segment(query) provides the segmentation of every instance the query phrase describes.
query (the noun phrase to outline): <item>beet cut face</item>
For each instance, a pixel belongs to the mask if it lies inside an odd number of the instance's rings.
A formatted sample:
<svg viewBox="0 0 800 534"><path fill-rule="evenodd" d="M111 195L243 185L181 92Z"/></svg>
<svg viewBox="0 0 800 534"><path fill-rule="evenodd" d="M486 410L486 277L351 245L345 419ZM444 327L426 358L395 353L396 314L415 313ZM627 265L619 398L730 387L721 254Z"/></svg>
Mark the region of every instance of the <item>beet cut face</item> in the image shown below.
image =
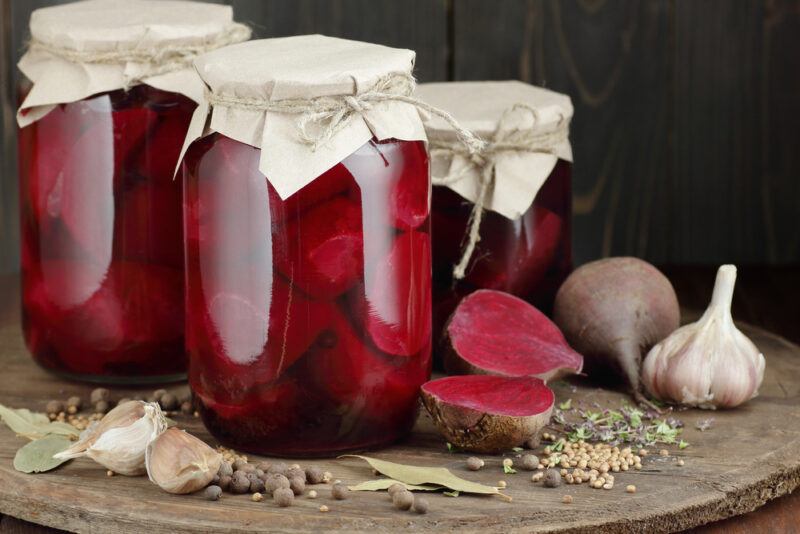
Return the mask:
<svg viewBox="0 0 800 534"><path fill-rule="evenodd" d="M533 377L508 377L477 375L447 377L425 383L421 389L423 402L438 429L449 442L468 451L488 453L511 449L536 436L543 426L549 421L554 402L554 394L540 379Z"/></svg>
<svg viewBox="0 0 800 534"><path fill-rule="evenodd" d="M464 298L453 313L445 330L445 367L449 374L488 374L506 376L533 376L546 380L568 374L581 372L584 358L569 346L559 328L536 308L523 300L506 293L490 290L479 290Z"/></svg>

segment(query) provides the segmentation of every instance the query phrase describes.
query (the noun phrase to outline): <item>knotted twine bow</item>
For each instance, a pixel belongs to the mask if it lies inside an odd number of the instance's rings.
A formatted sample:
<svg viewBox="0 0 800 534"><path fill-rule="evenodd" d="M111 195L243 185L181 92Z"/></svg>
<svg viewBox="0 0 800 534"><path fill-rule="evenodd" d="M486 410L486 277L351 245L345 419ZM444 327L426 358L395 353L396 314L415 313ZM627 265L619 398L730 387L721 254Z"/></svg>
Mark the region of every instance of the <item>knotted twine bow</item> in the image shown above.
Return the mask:
<svg viewBox="0 0 800 534"><path fill-rule="evenodd" d="M454 267L453 275L456 280L462 279L477 244L480 240L480 227L489 191L493 190L496 177L495 169L498 158L503 155L511 153L541 153L554 154L557 147L568 139L568 122L562 118L555 130L543 133L536 133L532 128L522 129L506 127L511 114L520 108L532 112L535 124L539 119L537 110L526 104L516 104L504 112L490 141L477 150L465 150L465 146L461 143L430 138L430 151L432 157L443 157L452 159L455 155L464 157L468 162L456 175L433 180L433 185L446 186L464 179L472 169L478 170L480 178L480 188L468 221L468 231L465 236L466 243L459 261Z"/></svg>
<svg viewBox="0 0 800 534"><path fill-rule="evenodd" d="M135 47L128 49L104 51L82 50L72 49L54 45L34 38L30 40L28 47L30 51L39 51L75 63L100 64L115 64L124 65L132 63L140 67L133 72L125 72L123 76L123 89L127 90L144 79L171 72L191 68L193 60L198 56L218 48L249 40L252 30L244 24L232 23L222 31L196 45L175 45L158 46L151 48Z"/></svg>
<svg viewBox="0 0 800 534"><path fill-rule="evenodd" d="M393 73L380 78L372 85L354 95L342 95L324 96L307 99L288 99L272 101L262 99L242 98L207 92L206 98L211 105L256 111L263 111L299 115L297 124L302 142L310 146L312 151L327 143L355 119L372 109L375 104L386 102L400 102L412 105L426 113L439 116L449 124L456 133L459 143L466 152L472 154L483 149L485 142L463 127L448 113L411 96L416 85L413 77L408 73Z"/></svg>

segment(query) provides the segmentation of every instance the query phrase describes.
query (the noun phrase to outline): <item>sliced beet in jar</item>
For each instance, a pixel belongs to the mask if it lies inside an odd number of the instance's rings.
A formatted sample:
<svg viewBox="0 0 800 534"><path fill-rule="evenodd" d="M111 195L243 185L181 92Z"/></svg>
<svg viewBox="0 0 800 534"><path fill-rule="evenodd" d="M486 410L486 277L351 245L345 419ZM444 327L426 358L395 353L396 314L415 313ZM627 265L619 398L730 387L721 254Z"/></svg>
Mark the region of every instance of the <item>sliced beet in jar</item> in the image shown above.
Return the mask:
<svg viewBox="0 0 800 534"><path fill-rule="evenodd" d="M22 249L22 310L24 338L35 361L48 370L71 378L97 382L133 383L170 381L185 377L182 202L182 183L173 177L191 117L203 93L201 82L192 73L191 59L197 52L248 38L250 30L232 21L231 7L202 3L142 0L137 2L91 0L35 10L30 18L31 42L19 66L32 84L18 112Z"/></svg>
<svg viewBox="0 0 800 534"><path fill-rule="evenodd" d="M190 358L190 381L206 426L219 440L240 450L280 456L323 456L390 443L408 433L416 418L418 390L431 373L431 314L430 179L424 129L415 105L391 100L393 95L411 95L414 52L321 36L303 36L241 43L197 58L196 68L209 88L208 107L196 113L211 114L210 131L194 130L182 167L185 209L187 304L187 345Z"/></svg>

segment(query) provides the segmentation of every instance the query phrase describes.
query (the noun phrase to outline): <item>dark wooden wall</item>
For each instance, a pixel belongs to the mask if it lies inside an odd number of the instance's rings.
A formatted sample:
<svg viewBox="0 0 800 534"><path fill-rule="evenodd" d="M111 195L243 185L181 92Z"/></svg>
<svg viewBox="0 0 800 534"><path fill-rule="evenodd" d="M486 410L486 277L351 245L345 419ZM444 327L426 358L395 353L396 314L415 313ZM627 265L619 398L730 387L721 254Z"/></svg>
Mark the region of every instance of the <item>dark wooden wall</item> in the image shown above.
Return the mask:
<svg viewBox="0 0 800 534"><path fill-rule="evenodd" d="M633 254L658 263L800 263L800 0L234 0L237 19L253 24L257 38L316 32L412 48L418 52L417 75L421 81L517 78L570 94L576 109L572 135L576 161L574 166L575 252L578 263L603 255ZM11 170L7 170L0 183L0 272L16 268L16 183ZM26 33L26 21L32 9L55 1L0 0L6 5L3 22L12 29L5 56L19 57ZM8 111L3 114L5 138L10 136ZM3 154L5 168L13 168L7 150ZM8 63L2 70L14 73Z"/></svg>

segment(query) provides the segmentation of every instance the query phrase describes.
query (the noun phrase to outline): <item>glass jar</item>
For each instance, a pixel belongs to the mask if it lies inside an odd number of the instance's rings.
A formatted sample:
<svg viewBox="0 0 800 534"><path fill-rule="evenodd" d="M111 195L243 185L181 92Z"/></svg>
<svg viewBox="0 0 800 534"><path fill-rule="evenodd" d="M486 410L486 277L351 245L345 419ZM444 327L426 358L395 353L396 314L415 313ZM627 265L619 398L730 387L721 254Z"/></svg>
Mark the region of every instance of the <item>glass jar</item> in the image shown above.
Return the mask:
<svg viewBox="0 0 800 534"><path fill-rule="evenodd" d="M453 267L461 258L464 236L468 230L473 204L447 187L436 187L433 191L433 275L435 332L442 332L446 321L462 298L476 289L492 289L511 293L530 302L545 313L549 313L557 290L572 269L571 238L571 163L559 159L537 194L532 205L515 221L489 210L484 211L480 229L481 240L477 244L463 279L453 282Z"/></svg>
<svg viewBox="0 0 800 534"><path fill-rule="evenodd" d="M430 374L431 333L430 182L425 144L418 141L370 141L284 201L258 169L261 150L215 132L192 143L183 162L187 297L187 346L190 356L190 382L208 429L221 441L238 449L279 456L321 456L388 443L404 435L416 420L418 388Z"/></svg>
<svg viewBox="0 0 800 534"><path fill-rule="evenodd" d="M138 84L127 91L117 90L56 106L42 118L19 130L19 154L22 255L22 318L25 341L35 360L47 369L72 378L101 382L142 382L174 380L185 376L183 313L182 189L180 181L173 179L174 169L195 105L188 97Z"/></svg>

